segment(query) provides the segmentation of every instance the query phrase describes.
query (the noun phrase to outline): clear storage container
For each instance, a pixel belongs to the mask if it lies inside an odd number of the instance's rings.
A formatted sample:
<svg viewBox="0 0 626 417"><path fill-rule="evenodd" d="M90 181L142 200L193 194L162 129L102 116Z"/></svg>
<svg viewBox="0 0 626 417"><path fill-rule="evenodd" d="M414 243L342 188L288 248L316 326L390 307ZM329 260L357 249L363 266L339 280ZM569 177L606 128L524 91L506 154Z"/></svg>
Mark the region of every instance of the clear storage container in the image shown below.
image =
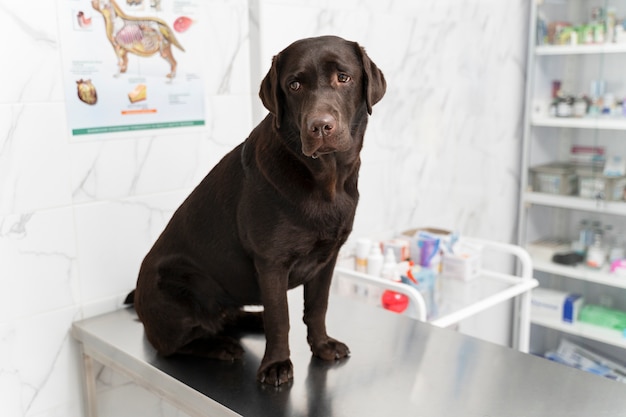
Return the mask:
<svg viewBox="0 0 626 417"><path fill-rule="evenodd" d="M602 171L587 167L577 169L578 185L578 195L583 198L602 199L610 201L624 201L626 188L626 176L615 177L603 175Z"/></svg>
<svg viewBox="0 0 626 417"><path fill-rule="evenodd" d="M554 162L547 164L541 165L530 168L533 191L554 194L569 195L573 195L577 194L577 189L578 183L575 169L572 164L564 162Z"/></svg>

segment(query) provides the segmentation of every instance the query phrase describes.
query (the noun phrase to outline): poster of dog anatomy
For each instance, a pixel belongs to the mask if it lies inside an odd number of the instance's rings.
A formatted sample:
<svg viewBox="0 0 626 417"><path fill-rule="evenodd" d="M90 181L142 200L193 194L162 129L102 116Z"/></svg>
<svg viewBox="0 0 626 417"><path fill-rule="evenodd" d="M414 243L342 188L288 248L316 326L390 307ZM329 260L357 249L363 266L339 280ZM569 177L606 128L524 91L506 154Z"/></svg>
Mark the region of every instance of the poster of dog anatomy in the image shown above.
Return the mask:
<svg viewBox="0 0 626 417"><path fill-rule="evenodd" d="M63 65L64 88L69 127L72 136L115 134L158 129L184 128L204 126L204 86L201 69L202 27L197 18L202 12L202 0L61 0L59 4L59 18Z"/></svg>

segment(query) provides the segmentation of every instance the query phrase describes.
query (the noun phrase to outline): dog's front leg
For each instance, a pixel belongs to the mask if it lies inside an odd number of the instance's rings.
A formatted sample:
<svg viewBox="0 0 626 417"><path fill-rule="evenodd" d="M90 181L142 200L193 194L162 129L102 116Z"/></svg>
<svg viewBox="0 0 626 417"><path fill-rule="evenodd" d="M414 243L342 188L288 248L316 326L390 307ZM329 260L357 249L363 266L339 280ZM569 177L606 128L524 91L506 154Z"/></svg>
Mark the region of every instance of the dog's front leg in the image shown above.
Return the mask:
<svg viewBox="0 0 626 417"><path fill-rule="evenodd" d="M304 321L307 326L308 335L307 340L311 348L313 355L325 360L335 360L349 356L350 352L348 347L343 343L328 336L325 323L328 304L329 291L334 269L335 262L330 262L318 276L304 285Z"/></svg>
<svg viewBox="0 0 626 417"><path fill-rule="evenodd" d="M287 382L293 378L293 367L290 357L289 342L288 338L290 326L287 296L288 284L288 272L267 266L260 266L257 261L257 271L259 275L259 282L264 309L263 318L266 341L265 353L257 373L257 379L261 382L276 386Z"/></svg>

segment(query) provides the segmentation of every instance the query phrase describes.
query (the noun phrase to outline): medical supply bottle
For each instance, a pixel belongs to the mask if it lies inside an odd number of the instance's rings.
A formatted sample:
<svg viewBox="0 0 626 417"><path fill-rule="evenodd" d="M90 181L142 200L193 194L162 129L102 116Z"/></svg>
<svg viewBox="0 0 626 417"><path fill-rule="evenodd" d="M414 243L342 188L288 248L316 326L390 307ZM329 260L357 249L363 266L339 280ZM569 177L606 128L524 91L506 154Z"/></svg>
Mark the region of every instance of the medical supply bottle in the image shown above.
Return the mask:
<svg viewBox="0 0 626 417"><path fill-rule="evenodd" d="M384 259L380 245L377 243L373 243L371 246L370 252L367 259L367 273L376 277L380 278L382 271L383 267Z"/></svg>
<svg viewBox="0 0 626 417"><path fill-rule="evenodd" d="M409 298L405 295L392 290L386 290L382 293L381 302L383 308L398 313L402 313L407 309L409 302ZM401 278L400 274L393 250L390 247L385 254L384 263L382 270L382 276L383 278L393 282L401 282Z"/></svg>
<svg viewBox="0 0 626 417"><path fill-rule="evenodd" d="M606 261L607 257L607 253L604 240L604 232L600 225L600 222L594 222L593 233L593 243L589 247L587 251L586 262L586 266L594 268L599 269L603 267Z"/></svg>
<svg viewBox="0 0 626 417"><path fill-rule="evenodd" d="M356 241L356 258L355 263L356 271L364 273L368 272L367 271L367 259L371 249L372 243L370 239L363 238Z"/></svg>
<svg viewBox="0 0 626 417"><path fill-rule="evenodd" d="M585 256L588 247L592 242L592 231L590 227L588 219L581 220L579 225L577 237L572 244L572 248L574 251L582 256Z"/></svg>
<svg viewBox="0 0 626 417"><path fill-rule="evenodd" d="M389 248L385 254L384 261L381 274L382 278L395 282L400 282L401 278L393 249Z"/></svg>
<svg viewBox="0 0 626 417"><path fill-rule="evenodd" d="M367 274L380 278L381 276L384 260L382 253L381 246L377 243L371 243L369 255L367 257L366 268ZM370 303L377 306L383 291L381 288L373 286L365 286L366 291L363 295L368 301Z"/></svg>

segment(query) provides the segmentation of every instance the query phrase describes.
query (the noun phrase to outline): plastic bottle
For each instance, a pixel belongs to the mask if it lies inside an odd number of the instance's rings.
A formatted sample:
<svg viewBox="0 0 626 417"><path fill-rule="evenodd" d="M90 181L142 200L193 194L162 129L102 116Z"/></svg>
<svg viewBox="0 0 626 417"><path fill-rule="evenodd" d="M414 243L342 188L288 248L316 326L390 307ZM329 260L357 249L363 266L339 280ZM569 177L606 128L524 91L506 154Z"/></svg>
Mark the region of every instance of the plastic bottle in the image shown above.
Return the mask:
<svg viewBox="0 0 626 417"><path fill-rule="evenodd" d="M615 244L616 238L613 230L613 226L609 224L605 224L603 228L604 244L608 251L609 250L616 245Z"/></svg>
<svg viewBox="0 0 626 417"><path fill-rule="evenodd" d="M374 242L371 247L370 252L367 259L367 273L377 277L381 277L383 267L384 259L380 245Z"/></svg>
<svg viewBox="0 0 626 417"><path fill-rule="evenodd" d="M407 309L409 302L407 295L390 290L385 290L382 294L381 301L382 307L393 312L401 313ZM391 281L397 282L401 282L400 273L393 249L389 248L385 255L382 271L382 277Z"/></svg>
<svg viewBox="0 0 626 417"><path fill-rule="evenodd" d="M602 229L602 225L600 221L596 220L594 220L589 228L589 232L587 236L588 240L587 242L587 246L589 246L593 245L596 241L598 236L602 237L603 232Z"/></svg>
<svg viewBox="0 0 626 417"><path fill-rule="evenodd" d="M623 241L620 233L614 231L612 225L605 225L605 244L608 255L608 260L610 264L620 259L624 258L624 252Z"/></svg>
<svg viewBox="0 0 626 417"><path fill-rule="evenodd" d="M398 270L398 267L393 249L389 248L385 254L384 261L381 274L382 278L390 280L390 281L399 282L401 281L400 274Z"/></svg>
<svg viewBox="0 0 626 417"><path fill-rule="evenodd" d="M606 35L605 42L610 43L615 42L615 30L617 22L616 21L616 11L615 7L607 7L606 22Z"/></svg>
<svg viewBox="0 0 626 417"><path fill-rule="evenodd" d="M371 249L372 243L370 239L362 238L364 239L358 239L356 243L356 271L365 273L367 270L367 258Z"/></svg>
<svg viewBox="0 0 626 417"><path fill-rule="evenodd" d="M578 233L578 238L573 246L573 250L581 255L585 255L589 245L592 241L592 235L591 230L589 226L589 220L583 218L580 222Z"/></svg>
<svg viewBox="0 0 626 417"><path fill-rule="evenodd" d="M604 241L603 230L599 221L595 221L593 229L593 244L587 249L586 265L590 267L599 269L603 267L606 261L607 257L607 253L606 249L604 245Z"/></svg>

